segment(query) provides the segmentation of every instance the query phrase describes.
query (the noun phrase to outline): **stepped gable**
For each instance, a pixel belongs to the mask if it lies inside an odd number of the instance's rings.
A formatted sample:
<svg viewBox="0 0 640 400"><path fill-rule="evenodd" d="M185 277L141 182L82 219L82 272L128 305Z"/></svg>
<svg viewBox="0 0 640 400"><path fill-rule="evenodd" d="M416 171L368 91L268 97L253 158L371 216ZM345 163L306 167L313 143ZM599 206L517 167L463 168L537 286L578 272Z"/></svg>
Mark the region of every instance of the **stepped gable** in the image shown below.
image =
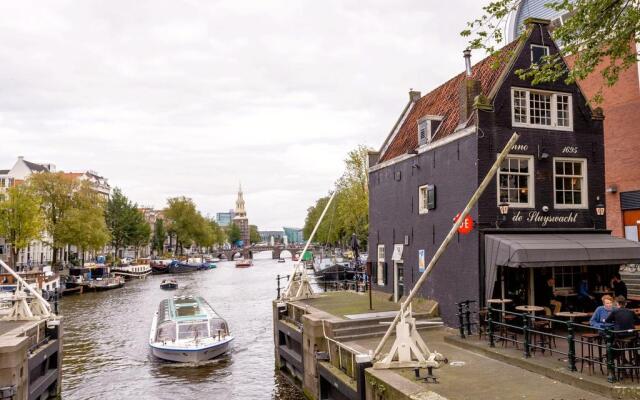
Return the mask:
<svg viewBox="0 0 640 400"><path fill-rule="evenodd" d="M459 124L460 102L460 88L466 77L466 73L462 72L456 76L422 97L414 104L395 136L391 138L391 142L386 151L381 157L380 162L389 160L407 153L418 147L418 120L427 115L434 115L443 116L444 118L431 142L442 139L455 132ZM471 79L479 80L482 94L487 97L509 63L504 61L498 68L492 68L493 57L488 56L473 66ZM511 51L515 49L519 42L516 40L503 47L501 51Z"/></svg>

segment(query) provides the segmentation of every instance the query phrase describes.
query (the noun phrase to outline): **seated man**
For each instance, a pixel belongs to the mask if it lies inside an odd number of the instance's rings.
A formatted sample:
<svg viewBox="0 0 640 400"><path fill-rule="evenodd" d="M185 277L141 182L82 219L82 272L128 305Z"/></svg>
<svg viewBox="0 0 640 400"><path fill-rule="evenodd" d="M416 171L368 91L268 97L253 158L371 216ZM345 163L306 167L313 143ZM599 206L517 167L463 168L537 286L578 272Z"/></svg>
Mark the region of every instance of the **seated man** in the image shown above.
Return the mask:
<svg viewBox="0 0 640 400"><path fill-rule="evenodd" d="M637 322L638 322L638 318L634 312L626 308L626 299L620 295L616 300L619 308L612 310L608 317L605 319L605 323L612 324L614 331L624 331L628 330L633 331Z"/></svg>
<svg viewBox="0 0 640 400"><path fill-rule="evenodd" d="M553 314L557 313L561 310L562 304L557 298L554 291L555 281L553 277L549 276L546 281L546 284L542 293L541 304L547 307L549 307Z"/></svg>
<svg viewBox="0 0 640 400"><path fill-rule="evenodd" d="M620 274L616 272L613 276L612 281L611 279L611 284L614 291L614 295L616 298L620 296L624 297L626 299L628 296L627 287L624 281L621 280L621 278Z"/></svg>
<svg viewBox="0 0 640 400"><path fill-rule="evenodd" d="M603 305L596 308L589 322L591 326L596 328L603 329L607 327L611 327L611 324L607 320L613 310L613 298L609 295L604 295L602 298Z"/></svg>

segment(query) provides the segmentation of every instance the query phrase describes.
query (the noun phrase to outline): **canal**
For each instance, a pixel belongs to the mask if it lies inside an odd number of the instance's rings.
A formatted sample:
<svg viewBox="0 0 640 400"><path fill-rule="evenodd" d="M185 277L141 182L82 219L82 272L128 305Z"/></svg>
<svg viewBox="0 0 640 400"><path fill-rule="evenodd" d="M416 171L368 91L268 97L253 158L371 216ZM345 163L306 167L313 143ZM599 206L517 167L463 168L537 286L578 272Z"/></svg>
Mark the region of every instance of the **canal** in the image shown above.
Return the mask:
<svg viewBox="0 0 640 400"><path fill-rule="evenodd" d="M124 288L100 293L90 293L62 298L59 311L64 317L63 399L187 399L206 398L229 399L265 399L292 400L304 397L274 371L271 300L276 297L276 275L290 273L293 264L289 260L284 264L268 259L256 259L253 267L242 269L229 262L220 262L217 269L178 275L179 289L173 292L162 291L159 287L161 280L169 275L151 275L145 280L128 281ZM160 300L174 294L195 294L203 296L228 322L235 339L234 350L228 355L199 366L168 363L153 358L149 353L147 345L151 321Z"/></svg>

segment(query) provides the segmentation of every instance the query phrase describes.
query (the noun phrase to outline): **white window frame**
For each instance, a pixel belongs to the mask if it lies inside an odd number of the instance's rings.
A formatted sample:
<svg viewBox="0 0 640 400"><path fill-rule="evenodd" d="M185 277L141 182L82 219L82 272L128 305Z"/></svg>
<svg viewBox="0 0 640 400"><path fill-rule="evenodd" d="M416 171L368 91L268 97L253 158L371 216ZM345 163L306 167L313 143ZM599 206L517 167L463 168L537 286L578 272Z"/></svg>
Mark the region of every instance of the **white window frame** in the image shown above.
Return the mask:
<svg viewBox="0 0 640 400"><path fill-rule="evenodd" d="M512 127L524 127L542 129L565 131L573 131L573 118L572 95L571 93L540 90L532 90L527 88L513 87L511 89L511 105ZM515 120L515 91L522 91L526 92L525 101L527 114L526 115L527 121L530 121L531 112L530 111L530 97L531 93L551 95L551 125L533 124L529 122L524 123ZM558 126L557 97L560 96L568 96L568 126Z"/></svg>
<svg viewBox="0 0 640 400"><path fill-rule="evenodd" d="M429 119L423 119L418 121L418 141L419 145L427 144L431 142L431 138L432 134L431 129L432 129L431 124L431 120ZM425 129L425 133L426 141L425 143L421 143L420 130L423 125Z"/></svg>
<svg viewBox="0 0 640 400"><path fill-rule="evenodd" d="M428 200L428 185L426 184L421 186L418 189L419 194L418 199L418 208L419 214L427 214L428 212L427 202Z"/></svg>
<svg viewBox="0 0 640 400"><path fill-rule="evenodd" d="M530 60L532 64L534 62L533 57L533 51L534 47L537 48L542 48L546 50L545 53L546 53L545 56L547 56L550 54L550 50L549 46L535 44L531 44L530 47Z"/></svg>
<svg viewBox="0 0 640 400"><path fill-rule="evenodd" d="M534 168L533 155L509 154L505 159L505 160L514 158L519 159L527 159L529 168L528 178L528 188L529 194L528 199L528 203L513 203L509 202L509 206L512 208L535 208L535 173ZM501 202L500 197L500 175L503 174L500 170L500 165L496 174L496 198L498 206Z"/></svg>
<svg viewBox="0 0 640 400"><path fill-rule="evenodd" d="M384 278L385 276L384 266L385 262L385 248L384 244L378 244L377 249L377 282L378 286L384 286L385 284Z"/></svg>
<svg viewBox="0 0 640 400"><path fill-rule="evenodd" d="M587 162L586 158L555 157L553 157L553 200L555 209L588 209L588 183ZM573 162L582 162L582 176L583 180L581 190L581 204L556 204L556 161Z"/></svg>

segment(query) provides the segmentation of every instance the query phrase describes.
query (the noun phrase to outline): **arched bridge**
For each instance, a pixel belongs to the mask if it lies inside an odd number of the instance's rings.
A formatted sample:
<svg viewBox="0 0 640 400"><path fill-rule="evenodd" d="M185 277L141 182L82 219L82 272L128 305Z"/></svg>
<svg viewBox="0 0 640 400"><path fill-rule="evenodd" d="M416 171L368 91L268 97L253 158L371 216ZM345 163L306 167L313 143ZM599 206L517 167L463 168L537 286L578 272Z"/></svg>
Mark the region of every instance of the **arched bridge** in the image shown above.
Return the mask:
<svg viewBox="0 0 640 400"><path fill-rule="evenodd" d="M240 255L241 256L246 259L253 258L253 254L256 253L266 251L272 251L272 259L279 259L283 251L288 251L293 255L304 250L304 245L292 244L293 245L257 246L253 245L242 248L226 249L221 249L214 252L217 258L225 258L230 261L232 261ZM315 246L309 246L308 251L311 251L315 250Z"/></svg>

